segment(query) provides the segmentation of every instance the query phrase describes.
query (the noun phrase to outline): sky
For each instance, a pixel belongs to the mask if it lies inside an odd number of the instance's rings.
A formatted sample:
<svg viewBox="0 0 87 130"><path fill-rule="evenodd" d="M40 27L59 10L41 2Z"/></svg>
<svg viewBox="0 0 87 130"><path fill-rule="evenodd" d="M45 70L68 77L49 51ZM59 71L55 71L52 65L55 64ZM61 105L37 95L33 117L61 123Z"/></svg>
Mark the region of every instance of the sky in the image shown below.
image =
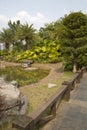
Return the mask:
<svg viewBox="0 0 87 130"><path fill-rule="evenodd" d="M33 24L33 27L38 30L41 27L45 27L43 26L47 23L50 23L56 21L62 17L64 17L65 14L68 14L73 11L74 12L81 11L86 14L87 14L87 0L0 0L0 30L1 32L2 28L6 28L9 20L14 21L21 20L19 21L23 24L28 23L29 25Z"/></svg>

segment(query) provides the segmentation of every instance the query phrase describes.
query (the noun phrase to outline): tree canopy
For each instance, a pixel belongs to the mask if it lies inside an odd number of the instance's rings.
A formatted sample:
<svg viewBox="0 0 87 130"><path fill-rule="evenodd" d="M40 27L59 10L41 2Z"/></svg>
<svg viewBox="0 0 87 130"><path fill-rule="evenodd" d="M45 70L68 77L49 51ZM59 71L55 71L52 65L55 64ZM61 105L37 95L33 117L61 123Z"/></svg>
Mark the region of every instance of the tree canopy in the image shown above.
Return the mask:
<svg viewBox="0 0 87 130"><path fill-rule="evenodd" d="M35 36L34 38L35 34L35 28L34 30L33 25L30 25L30 27L27 23L22 25L19 20L17 22L13 22L13 24L10 20L8 23L8 27L7 28L2 30L0 33L0 41L5 43L6 47L6 49L8 49L9 51L10 45L13 45L14 48L16 46L16 49L20 50L17 48L17 47L21 47L22 44L23 45L23 41L27 42L26 43L26 49L27 49L31 46L32 46L33 43L34 45ZM22 46L23 49L24 46Z"/></svg>
<svg viewBox="0 0 87 130"><path fill-rule="evenodd" d="M5 43L7 52L9 52L9 47L12 45L13 50L11 51L9 56L7 58L8 60L11 56L13 61L13 57L16 57L16 61L18 58L19 60L23 58L28 59L33 59L38 62L51 62L51 63L60 61L62 60L64 64L64 69L66 69L73 70L74 72L81 67L87 65L87 15L81 12L71 12L70 14L66 15L58 20L54 22L46 24L45 25L44 27L41 27L39 31L37 31L34 29L32 23L31 25L25 24L21 24L19 20L17 22L13 22L13 24L10 20L8 23L8 28L4 29L0 32L0 42L4 42Z"/></svg>
<svg viewBox="0 0 87 130"><path fill-rule="evenodd" d="M61 19L61 21L64 27L63 28L61 32L60 39L61 43L61 47L62 53L64 57L65 64L67 67L67 64L71 65L70 67L72 68L73 66L73 70L75 73L77 68L78 70L78 68L84 66L86 62L84 64L84 58L83 58L87 53L87 16L81 12L71 12L70 14L65 16L65 17ZM82 62L79 61L83 60L82 61Z"/></svg>

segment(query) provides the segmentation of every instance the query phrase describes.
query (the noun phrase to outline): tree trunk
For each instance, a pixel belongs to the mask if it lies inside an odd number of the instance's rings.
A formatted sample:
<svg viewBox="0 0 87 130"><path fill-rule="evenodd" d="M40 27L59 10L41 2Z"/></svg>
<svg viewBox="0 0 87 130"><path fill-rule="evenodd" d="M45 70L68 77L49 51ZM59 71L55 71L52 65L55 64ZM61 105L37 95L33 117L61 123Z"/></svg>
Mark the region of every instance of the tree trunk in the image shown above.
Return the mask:
<svg viewBox="0 0 87 130"><path fill-rule="evenodd" d="M74 62L73 67L73 73L76 73L77 71L77 66L76 62Z"/></svg>

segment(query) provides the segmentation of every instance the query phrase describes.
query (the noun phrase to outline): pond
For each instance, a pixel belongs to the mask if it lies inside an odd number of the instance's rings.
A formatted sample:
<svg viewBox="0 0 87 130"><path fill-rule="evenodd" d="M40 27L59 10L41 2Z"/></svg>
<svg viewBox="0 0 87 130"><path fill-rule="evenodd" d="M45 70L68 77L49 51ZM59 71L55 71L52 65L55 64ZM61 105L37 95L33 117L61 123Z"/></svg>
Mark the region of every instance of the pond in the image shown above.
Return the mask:
<svg viewBox="0 0 87 130"><path fill-rule="evenodd" d="M34 70L25 70L24 68L20 67L13 67L9 66L11 67L7 67L0 69L0 76L4 76L6 81L10 81L15 80L18 82L19 87L22 86L27 85L33 83L35 83L47 76L49 74L49 70L40 69Z"/></svg>

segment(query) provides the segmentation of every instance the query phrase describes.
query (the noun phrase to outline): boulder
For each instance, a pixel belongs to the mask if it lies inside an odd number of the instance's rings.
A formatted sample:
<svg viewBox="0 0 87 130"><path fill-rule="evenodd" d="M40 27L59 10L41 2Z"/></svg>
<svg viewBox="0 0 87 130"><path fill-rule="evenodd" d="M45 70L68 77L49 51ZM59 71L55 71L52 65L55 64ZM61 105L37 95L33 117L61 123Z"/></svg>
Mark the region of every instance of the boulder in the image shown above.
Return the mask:
<svg viewBox="0 0 87 130"><path fill-rule="evenodd" d="M17 87L17 84L14 85L14 81L12 84L12 82L10 83L3 80L5 79L1 78L0 79L0 95L4 98L5 102L8 106L10 105L14 105L17 101L19 97L20 93Z"/></svg>

